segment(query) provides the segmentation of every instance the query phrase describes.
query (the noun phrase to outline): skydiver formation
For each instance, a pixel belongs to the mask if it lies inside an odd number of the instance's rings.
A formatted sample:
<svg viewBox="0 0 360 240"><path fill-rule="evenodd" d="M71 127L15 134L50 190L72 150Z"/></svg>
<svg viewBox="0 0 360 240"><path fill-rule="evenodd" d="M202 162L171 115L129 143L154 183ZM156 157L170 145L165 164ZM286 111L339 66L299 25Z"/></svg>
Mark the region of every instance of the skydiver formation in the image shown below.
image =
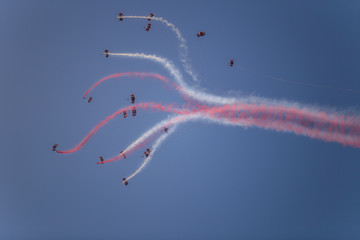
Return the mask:
<svg viewBox="0 0 360 240"><path fill-rule="evenodd" d="M119 21L123 21L123 17L122 19L123 13L121 12L119 12L118 16L119 14Z"/></svg>
<svg viewBox="0 0 360 240"><path fill-rule="evenodd" d="M146 31L149 31L151 28L151 23L147 23L147 25L148 26L144 27Z"/></svg>
<svg viewBox="0 0 360 240"><path fill-rule="evenodd" d="M254 126L265 129L271 129L282 132L290 132L326 141L338 142L346 146L360 148L360 117L356 115L342 115L335 112L328 112L306 106L301 106L297 103L292 104L288 102L272 100L251 98L229 98L217 96L202 92L188 86L183 80L179 70L166 59L153 55L148 55L137 53L111 53L106 48L103 53L107 59L110 55L132 57L154 61L163 65L174 79L173 88L180 93L188 105L182 108L176 108L172 104L164 105L151 102L145 103L135 103L135 94L130 94L131 106L120 109L96 125L82 141L72 149L65 151L57 150L58 144L54 144L52 150L58 153L72 153L82 148L87 142L99 129L116 116L122 114L125 119L130 111L135 118L138 109L154 109L175 114L174 116L157 124L146 132L118 155L106 160L101 155L98 164L102 164L122 159L126 159L126 155L142 147L147 140L158 137L151 147L147 147L143 153L144 162L136 171L127 178L123 178L122 184L128 185L129 180L139 173L149 162L159 146L171 133L175 131L178 124L190 121L205 120L226 125L242 126L243 127ZM146 31L150 30L151 26L150 21L154 20L162 22L175 32L180 42L180 48L183 52L187 49L185 41L180 32L173 24L162 18L156 17L151 13L147 16L125 16L120 12L117 17L121 22L126 18L147 19ZM96 83L84 94L83 99L94 88L107 79L123 76L148 76L163 81L168 84L168 80L164 77L157 74L143 73L120 73L103 78ZM186 55L182 53L185 71L196 81L196 76L192 71ZM197 37L205 36L205 31L196 33ZM228 64L232 68L235 62L231 58ZM92 97L88 97L88 103L92 102Z"/></svg>

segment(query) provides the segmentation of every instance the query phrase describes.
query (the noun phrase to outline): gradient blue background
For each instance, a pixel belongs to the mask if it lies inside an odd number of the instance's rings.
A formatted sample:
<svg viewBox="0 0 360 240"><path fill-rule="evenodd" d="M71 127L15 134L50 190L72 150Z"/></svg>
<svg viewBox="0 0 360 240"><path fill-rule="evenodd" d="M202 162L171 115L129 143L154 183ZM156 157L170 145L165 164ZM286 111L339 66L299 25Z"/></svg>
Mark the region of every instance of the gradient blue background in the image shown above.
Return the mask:
<svg viewBox="0 0 360 240"><path fill-rule="evenodd" d="M178 42L174 34L162 24L154 21L150 32L144 32L145 20L126 20L119 22L114 18L119 10L126 15L147 15L151 11L175 24L182 31L189 47L189 56L201 80L200 86L207 91L219 95L252 94L268 98L343 109L358 113L360 95L283 83L227 66L228 58L234 58L236 65L291 80L337 87L360 89L360 1L219 1L212 3L208 1L92 1L61 2L35 1L0 1L0 102L1 106L0 229L0 239L360 239L360 149L325 142L287 133L281 133L254 128L246 129L202 123L187 123L170 136L155 155L151 164L126 187L120 184L121 178L133 172L141 162L141 152L136 152L126 160L100 166L95 164L100 154L106 158L114 156L168 114L139 111L136 118L117 118L97 133L82 150L70 155L55 154L51 150L53 143L59 143L59 149L68 149L80 141L94 125L116 110L128 104L126 98L133 92L139 101L154 101L182 103L181 97L168 90L158 81L129 79L108 81L94 91L91 105L81 99L82 94L95 82L105 76L118 72L133 71L158 73L172 78L161 65L149 61L116 57L105 58L101 53L106 47L113 52L141 52L159 55L170 59L180 68ZM205 38L196 38L195 33L202 30L206 31ZM192 85L190 77L183 72L187 82Z"/></svg>

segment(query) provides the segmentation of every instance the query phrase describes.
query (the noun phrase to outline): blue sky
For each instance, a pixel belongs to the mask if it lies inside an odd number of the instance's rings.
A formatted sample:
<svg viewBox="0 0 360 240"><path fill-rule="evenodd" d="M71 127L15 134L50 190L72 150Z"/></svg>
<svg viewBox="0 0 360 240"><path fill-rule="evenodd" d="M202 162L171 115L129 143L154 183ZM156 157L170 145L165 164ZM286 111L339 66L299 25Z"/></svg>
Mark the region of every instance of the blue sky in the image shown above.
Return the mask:
<svg viewBox="0 0 360 240"><path fill-rule="evenodd" d="M154 156L151 164L126 187L120 184L122 178L133 172L141 162L141 151L129 156L126 160L100 166L96 164L99 154L107 158L116 155L145 131L167 116L166 113L139 112L136 118L117 118L97 133L82 150L70 155L55 154L51 150L53 143L60 143L59 148L69 148L80 141L93 126L118 109L128 104L126 98L133 92L137 97L137 101L153 101L182 103L181 98L156 81L125 79L109 81L94 91L91 105L81 99L84 92L101 77L120 72L135 71L157 73L172 78L160 64L142 60L113 57L106 59L100 53L106 48L115 52L143 52L169 58L181 69L178 42L174 34L161 23L153 22L150 33L143 30L146 20L132 20L116 21L115 16L120 11L127 15L147 15L151 11L175 24L186 38L193 67L201 80L199 87L211 93L224 96L244 94L320 106L358 113L360 95L296 85L271 80L250 72L228 67L225 63L231 58L235 59L235 64L261 73L291 80L343 88L360 89L360 45L360 3L356 1L225 1L218 2L118 1L90 2L2 1L0 5L0 16L1 136L2 165L0 169L0 239L257 239L360 239L360 199L360 150L291 134L252 128L226 127L203 122L185 124L169 137ZM196 38L196 31L206 30L205 38ZM183 72L187 84L193 84L191 78Z"/></svg>

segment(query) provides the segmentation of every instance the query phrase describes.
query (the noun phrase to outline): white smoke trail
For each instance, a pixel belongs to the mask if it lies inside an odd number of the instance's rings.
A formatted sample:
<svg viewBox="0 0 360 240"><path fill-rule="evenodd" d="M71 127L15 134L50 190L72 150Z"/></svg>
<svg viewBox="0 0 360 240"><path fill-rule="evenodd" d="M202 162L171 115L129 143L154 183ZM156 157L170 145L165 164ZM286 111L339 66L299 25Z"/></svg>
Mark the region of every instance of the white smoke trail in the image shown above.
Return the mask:
<svg viewBox="0 0 360 240"><path fill-rule="evenodd" d="M126 181L128 181L142 171L148 163L149 163L157 149L164 141L164 140L176 130L177 126L178 125L174 125L167 133L158 138L152 146L151 148L151 152L149 156L149 157L146 158L137 170L124 181L121 183L123 183Z"/></svg>
<svg viewBox="0 0 360 240"><path fill-rule="evenodd" d="M180 85L184 94L186 94L196 100L210 104L233 104L241 101L234 98L229 98L221 97L210 94L205 93L198 91L196 91L188 86L183 80L182 74L180 72L173 64L170 60L160 57L156 55L149 55L142 53L107 53L105 54L117 56L122 56L138 58L152 60L159 63L165 67L174 78L176 82Z"/></svg>
<svg viewBox="0 0 360 240"><path fill-rule="evenodd" d="M268 106L282 106L286 108L294 107L300 110L311 112L316 112L325 111L328 113L332 113L341 114L337 109L326 107L320 107L282 100L276 100L259 97L255 96L231 97L224 97L218 96L197 90L188 86L183 80L182 74L180 72L174 65L171 61L165 58L156 55L152 55L141 53L105 53L107 54L117 56L123 56L151 60L160 64L167 69L181 88L181 92L186 95L187 95L195 100L206 103L211 104L225 105L226 104L245 104L254 104ZM351 112L355 112L353 108ZM342 111L344 115L346 111Z"/></svg>
<svg viewBox="0 0 360 240"><path fill-rule="evenodd" d="M159 147L166 138L169 135L175 131L177 126L181 123L192 121L203 120L209 120L216 123L223 125L244 126L242 122L234 122L227 119L219 118L214 117L207 113L201 112L202 113L197 113L184 116L180 116L178 115L169 119L164 120L150 129L126 149L131 150L130 146L134 147L144 141L156 132L158 132L162 127L167 126L173 126L168 132L168 134L163 135L159 138L156 141L153 145L151 149L151 153L149 157L145 159L138 169L128 177L121 183L124 183L134 177L143 170L150 161L157 148Z"/></svg>
<svg viewBox="0 0 360 240"><path fill-rule="evenodd" d="M157 132L159 132L162 128L168 124L169 120L163 120L150 129L142 135L136 140L132 143L119 155L117 156L120 157L124 155L122 154L125 154L135 148L135 147L143 142Z"/></svg>
<svg viewBox="0 0 360 240"><path fill-rule="evenodd" d="M186 44L186 40L182 35L179 29L172 23L161 17L151 17L151 21L152 20L159 21L164 24L172 30L176 35L180 43L180 47L181 51L180 50L181 57L181 61L186 72L192 77L195 82L199 81L197 77L197 76L192 69L190 61L188 57L188 48ZM148 16L123 16L119 17L116 18L144 19L150 19Z"/></svg>
<svg viewBox="0 0 360 240"><path fill-rule="evenodd" d="M179 115L163 121L161 123L157 124L149 130L137 140L128 148L129 150L141 143L165 126L168 127L174 125L173 129L171 129L171 133L175 131L175 127L181 123L190 122L188 121L206 120L223 125L241 126L246 128L249 127L260 127L260 128L276 130L284 132L291 132L302 135L327 141L334 141L334 139L344 139L343 144L351 144L354 146L359 143L359 139L355 139L351 136L343 136L340 132L336 133L329 132L325 129L321 130L317 133L314 132L311 127L309 128L296 124L292 128L286 125L290 124L285 122L280 127L278 119L265 119L261 120L262 124L255 122L260 121L260 119L255 120L250 118L246 119L239 118L231 119L226 116L217 116L210 112L202 112L193 113L188 115ZM144 160L144 161L136 171L128 177L126 181L134 177L143 170L150 161L156 150L166 138L167 135L163 135L156 141L152 147L152 152L150 156ZM226 108L219 111L227 111Z"/></svg>

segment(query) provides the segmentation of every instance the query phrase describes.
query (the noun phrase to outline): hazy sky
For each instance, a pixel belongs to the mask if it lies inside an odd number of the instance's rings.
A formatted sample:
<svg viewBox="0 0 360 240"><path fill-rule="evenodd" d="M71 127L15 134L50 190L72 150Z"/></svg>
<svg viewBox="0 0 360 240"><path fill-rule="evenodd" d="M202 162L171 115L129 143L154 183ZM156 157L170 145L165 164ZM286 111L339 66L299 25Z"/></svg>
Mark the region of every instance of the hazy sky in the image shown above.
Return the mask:
<svg viewBox="0 0 360 240"><path fill-rule="evenodd" d="M360 94L315 88L275 81L262 75L270 75L286 79L341 88L360 89L360 14L360 1L221 1L210 3L206 1L66 1L0 1L0 78L1 128L0 141L2 160L0 171L0 239L282 239L360 239L360 149L353 148L296 135L254 128L226 127L204 122L184 124L164 142L154 156L150 165L127 186L121 185L121 179L134 171L142 161L141 151L134 153L125 160L97 166L98 156L113 157L159 121L168 117L167 113L139 111L136 117L116 118L103 128L78 152L68 155L60 155L51 151L52 144L59 143L60 149L68 149L78 143L95 125L118 109L128 105L127 97L133 92L139 101L150 101L182 104L183 100L158 81L123 78L106 82L92 93L93 101L90 105L80 97L98 79L115 73L133 71L158 73L171 79L171 75L159 64L144 60L115 57L106 58L100 54L106 47L113 52L141 52L158 55L169 59L182 71L177 38L166 26L153 20L150 32L144 30L147 21L126 19L120 23L115 17L120 10L125 15L147 15L151 12L172 22L180 29L187 42L190 60L200 80L198 87L210 93L222 96L254 95L271 99L283 100L359 114ZM226 65L231 57L236 65L259 73L232 68ZM186 83L193 85L192 79L182 70ZM206 31L206 37L196 38L197 31Z"/></svg>

